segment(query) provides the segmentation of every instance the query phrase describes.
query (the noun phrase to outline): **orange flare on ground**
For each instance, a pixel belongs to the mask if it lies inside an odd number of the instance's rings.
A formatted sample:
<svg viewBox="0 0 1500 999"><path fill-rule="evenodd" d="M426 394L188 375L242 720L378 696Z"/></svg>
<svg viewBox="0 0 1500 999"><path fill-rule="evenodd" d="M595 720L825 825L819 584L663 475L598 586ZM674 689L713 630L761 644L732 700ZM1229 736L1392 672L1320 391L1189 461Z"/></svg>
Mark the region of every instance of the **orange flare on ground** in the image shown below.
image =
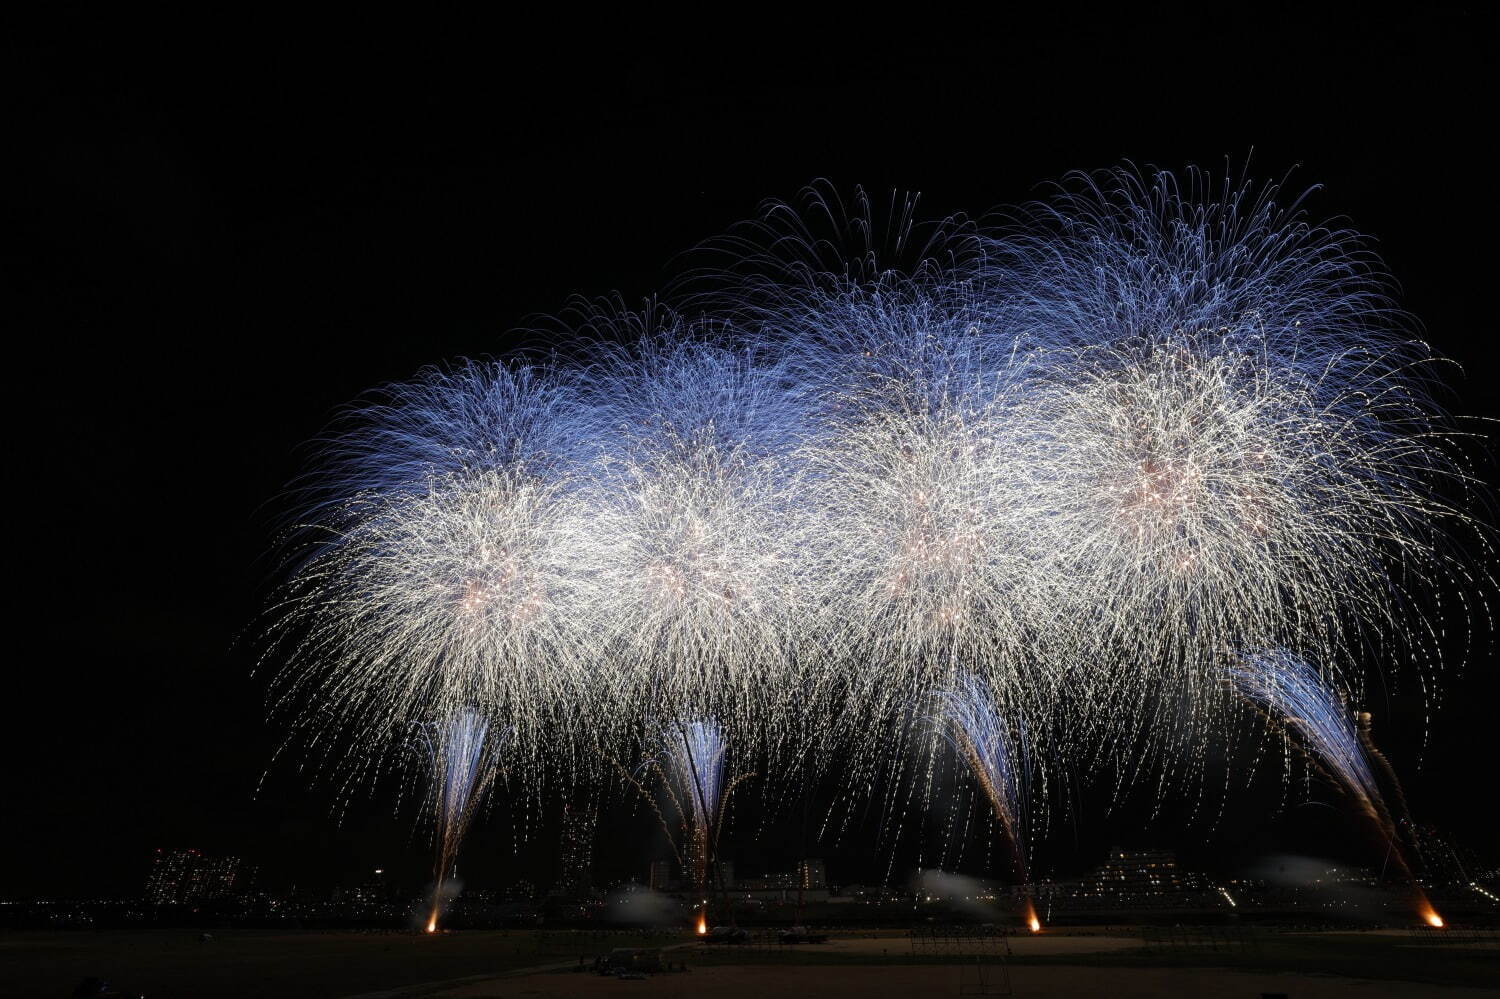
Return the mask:
<svg viewBox="0 0 1500 999"><path fill-rule="evenodd" d="M437 915L435 910L430 917L426 927L426 933L435 933L437 926Z"/></svg>
<svg viewBox="0 0 1500 999"><path fill-rule="evenodd" d="M1413 883L1414 897L1418 916L1429 926L1433 928L1444 928L1444 922L1422 890Z"/></svg>
<svg viewBox="0 0 1500 999"><path fill-rule="evenodd" d="M699 935L706 935L708 928L706 918L706 913L700 912L697 922L696 931Z"/></svg>
<svg viewBox="0 0 1500 999"><path fill-rule="evenodd" d="M1031 901L1028 899L1026 905L1027 924L1031 932L1036 933L1040 932L1041 928L1041 923L1039 918Z"/></svg>

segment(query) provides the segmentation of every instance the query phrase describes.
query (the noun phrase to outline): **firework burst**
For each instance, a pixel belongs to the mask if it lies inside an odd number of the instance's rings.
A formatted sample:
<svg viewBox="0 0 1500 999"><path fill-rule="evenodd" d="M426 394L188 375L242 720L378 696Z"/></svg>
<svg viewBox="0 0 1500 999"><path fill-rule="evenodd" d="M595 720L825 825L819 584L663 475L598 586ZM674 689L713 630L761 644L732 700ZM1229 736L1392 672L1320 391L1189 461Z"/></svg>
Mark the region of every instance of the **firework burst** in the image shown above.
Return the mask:
<svg viewBox="0 0 1500 999"><path fill-rule="evenodd" d="M352 439L399 439L402 456L421 451L428 456L385 481L354 494L307 531L311 555L301 563L281 605L287 666L280 678L277 705L293 714L294 728L307 734L310 744L353 768L348 783L381 766L412 725L473 710L514 730L521 765L537 765L568 742L557 735L586 719L597 682L585 658L591 629L576 554L587 542L586 520L556 451L556 395L542 379L497 366L467 366L453 374L431 373L410 386L411 404L383 403ZM547 428L535 443L508 439L518 427ZM495 444L454 451L447 442L485 440L490 433ZM437 412L482 426L424 422ZM429 406L432 394L451 395L443 408ZM533 410L523 414L512 411L529 400ZM424 452L417 435L424 428L429 438Z"/></svg>
<svg viewBox="0 0 1500 999"><path fill-rule="evenodd" d="M661 307L579 302L558 344L577 360L547 368L468 362L382 389L346 414L323 443L319 471L299 485L304 513L275 622L284 669L274 697L313 749L351 763L348 785L376 770L413 725L469 713L509 733L521 785L533 788L553 762L569 774L617 760L663 717L693 719L716 739L788 780L836 758L851 791L903 767L913 715L934 698L969 720L951 725L1019 853L1017 802L978 722L996 704L1039 758L1114 758L1123 770L1194 771L1226 716L1225 677L1257 699L1239 649L1299 648L1358 692L1362 650L1383 647L1425 669L1437 660L1440 619L1425 592L1472 592L1485 537L1464 511L1470 481L1432 391L1435 360L1393 305L1380 263L1351 231L1314 225L1276 187L1125 169L1071 178L1048 203L1023 209L1003 232L956 218L920 224L914 198L839 200L823 185L795 204L778 202L707 248L717 265L682 286L693 317ZM1318 755L1338 758L1331 729Z"/></svg>
<svg viewBox="0 0 1500 999"><path fill-rule="evenodd" d="M778 708L788 684L790 650L806 607L803 565L798 558L810 521L797 493L799 471L784 446L801 414L800 392L776 357L670 322L665 329L625 350L601 350L592 371L590 395L600 443L587 496L591 541L579 563L589 579L588 598L601 615L602 655L615 664L616 693L626 713L718 718L743 746L774 746L787 732Z"/></svg>
<svg viewBox="0 0 1500 999"><path fill-rule="evenodd" d="M1436 587L1469 588L1469 560L1455 553L1451 532L1470 534L1474 522L1448 498L1467 489L1453 437L1427 391L1434 360L1385 296L1389 283L1355 233L1309 224L1297 199L1282 207L1277 188L1159 172L1145 177L1126 169L1073 177L1052 201L1024 212L1021 228L992 243L991 257L1003 261L1008 303L993 310L1016 328L1042 331L1056 364L1031 409L1045 424L1050 480L1040 578L1057 581L1049 598L1067 606L1052 660L1065 673L1065 713L1087 724L1102 747L1145 744L1167 767L1182 766L1220 722L1218 685L1239 649L1293 645L1329 663L1352 663L1361 647L1404 644L1413 660L1435 662L1438 654L1419 595Z"/></svg>

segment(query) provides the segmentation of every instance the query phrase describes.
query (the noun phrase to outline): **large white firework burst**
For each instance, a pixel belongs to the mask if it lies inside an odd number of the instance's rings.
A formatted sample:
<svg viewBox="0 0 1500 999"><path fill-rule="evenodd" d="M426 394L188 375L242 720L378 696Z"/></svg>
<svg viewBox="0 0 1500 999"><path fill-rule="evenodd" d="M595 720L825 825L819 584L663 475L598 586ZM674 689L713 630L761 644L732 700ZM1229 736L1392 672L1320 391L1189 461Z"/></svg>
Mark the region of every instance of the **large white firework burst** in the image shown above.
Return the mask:
<svg viewBox="0 0 1500 999"><path fill-rule="evenodd" d="M605 351L593 373L596 423L601 445L587 497L592 543L584 553L591 605L599 611L606 656L622 681L614 691L640 719L659 713L718 717L745 748L772 746L785 734L777 705L786 690L789 652L806 610L800 553L808 520L796 497L798 473L784 447L785 427L797 418L796 387L771 357L684 329L668 319L665 330L625 351Z"/></svg>
<svg viewBox="0 0 1500 999"><path fill-rule="evenodd" d="M311 553L300 565L280 604L286 662L276 699L315 748L324 747L358 776L381 766L413 726L476 711L495 729L510 731L518 766L541 765L569 743L564 735L605 721L593 709L600 682L586 656L594 626L579 569L579 551L589 543L586 518L562 455L504 433L525 416L545 425L541 415L515 407L553 405L551 383L517 375L501 365L429 373L376 418L378 433L423 441L430 457L356 494L309 530ZM435 389L440 383L448 417L439 420L422 404ZM472 450L447 446L454 439L490 441ZM507 401L497 409L484 403L497 395Z"/></svg>
<svg viewBox="0 0 1500 999"><path fill-rule="evenodd" d="M1469 482L1431 389L1434 358L1392 306L1378 261L1351 232L1313 225L1274 188L1124 169L1075 179L999 233L956 219L919 226L913 199L839 201L823 186L795 205L777 202L709 248L722 254L685 299L704 316L581 303L559 345L584 360L543 370L483 363L424 373L356 408L326 443L321 472L306 483L308 531L278 618L289 663L277 695L311 743L375 766L410 727L472 709L513 735L508 751L541 773L550 760L619 760L664 717L713 718L744 756L766 758L771 775L805 775L808 760L837 761L848 787L868 788L878 763L904 767L906 740L934 693L976 683L1026 735L1030 764L1104 756L1129 769L1188 770L1226 715L1228 670L1251 648L1297 648L1357 691L1365 660L1435 662L1444 615L1427 591L1469 592L1484 537L1466 513Z"/></svg>
<svg viewBox="0 0 1500 999"><path fill-rule="evenodd" d="M1064 713L1101 729L1101 745L1116 753L1123 740L1161 752L1169 769L1203 747L1202 735L1221 725L1225 673L1245 649L1294 644L1358 682L1357 660L1372 647L1387 659L1436 657L1425 591L1469 580L1450 534L1474 526L1455 499L1466 487L1452 433L1427 394L1432 357L1384 296L1389 283L1355 234L1309 224L1297 205L1278 206L1276 189L1225 182L1217 191L1204 173L1140 175L1125 169L1075 178L1052 203L1031 209L1024 232L991 252L1006 257L1013 293L1003 310L1017 327L1040 328L1065 357L1036 409L1051 436L1055 482L1045 575L1065 581L1077 645L1059 660L1060 671L1085 663L1067 683Z"/></svg>

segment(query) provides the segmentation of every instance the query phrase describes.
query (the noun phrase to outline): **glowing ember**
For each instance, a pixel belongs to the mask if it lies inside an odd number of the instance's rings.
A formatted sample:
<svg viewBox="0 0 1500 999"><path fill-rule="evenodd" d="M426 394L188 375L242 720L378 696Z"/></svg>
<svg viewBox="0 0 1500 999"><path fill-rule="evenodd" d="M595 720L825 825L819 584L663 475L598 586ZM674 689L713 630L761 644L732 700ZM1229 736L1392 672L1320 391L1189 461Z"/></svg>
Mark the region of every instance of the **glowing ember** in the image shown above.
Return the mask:
<svg viewBox="0 0 1500 999"><path fill-rule="evenodd" d="M1039 933L1041 929L1042 925L1036 910L1032 899L1028 897L1025 903L1025 914L1027 926L1032 933Z"/></svg>
<svg viewBox="0 0 1500 999"><path fill-rule="evenodd" d="M435 910L430 917L426 927L426 932L430 934L436 932L437 926L437 914Z"/></svg>
<svg viewBox="0 0 1500 999"><path fill-rule="evenodd" d="M1423 916L1428 925L1434 928L1441 928L1445 925L1443 919L1434 911L1429 909Z"/></svg>
<svg viewBox="0 0 1500 999"><path fill-rule="evenodd" d="M700 911L696 926L696 932L700 935L706 935L708 930L706 918L706 913Z"/></svg>

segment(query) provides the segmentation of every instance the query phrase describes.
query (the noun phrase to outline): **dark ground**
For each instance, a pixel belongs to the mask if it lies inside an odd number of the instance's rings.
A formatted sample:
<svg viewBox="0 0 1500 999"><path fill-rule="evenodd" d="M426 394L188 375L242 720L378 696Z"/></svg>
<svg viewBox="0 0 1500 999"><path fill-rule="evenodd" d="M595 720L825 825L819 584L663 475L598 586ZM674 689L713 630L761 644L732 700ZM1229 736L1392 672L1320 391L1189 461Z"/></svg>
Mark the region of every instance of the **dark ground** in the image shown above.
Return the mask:
<svg viewBox="0 0 1500 999"><path fill-rule="evenodd" d="M129 931L93 933L15 933L0 937L0 998L17 999L66 995L83 978L98 975L122 990L138 990L153 999L232 999L273 996L283 999L341 996L519 968L569 962L618 946L649 946L684 939L683 935L552 933L493 931L449 934L225 931L213 933L210 941L200 942L198 931Z"/></svg>
<svg viewBox="0 0 1500 999"><path fill-rule="evenodd" d="M405 934L225 932L202 944L193 932L144 931L95 933L21 933L0 937L0 999L63 996L85 976L102 976L121 989L142 991L154 999L248 999L273 995L279 999L325 999L549 965L572 965L615 947L654 946L689 941L684 935L568 932L470 932L429 936ZM1100 953L1027 953L1028 938L1018 939L1010 965L1092 969L1100 982L1109 981L1110 969L1188 968L1307 974L1435 985L1481 987L1500 981L1500 952L1491 938L1487 949L1435 946L1403 933L1292 934L1259 932L1251 945L1226 949L1200 941ZM724 948L705 954L694 944L668 955L693 967L788 965L810 967L864 967L872 965L959 964L954 957L913 958L905 931L892 930L887 954L884 941L867 940L867 946L841 953L835 946L750 952Z"/></svg>

